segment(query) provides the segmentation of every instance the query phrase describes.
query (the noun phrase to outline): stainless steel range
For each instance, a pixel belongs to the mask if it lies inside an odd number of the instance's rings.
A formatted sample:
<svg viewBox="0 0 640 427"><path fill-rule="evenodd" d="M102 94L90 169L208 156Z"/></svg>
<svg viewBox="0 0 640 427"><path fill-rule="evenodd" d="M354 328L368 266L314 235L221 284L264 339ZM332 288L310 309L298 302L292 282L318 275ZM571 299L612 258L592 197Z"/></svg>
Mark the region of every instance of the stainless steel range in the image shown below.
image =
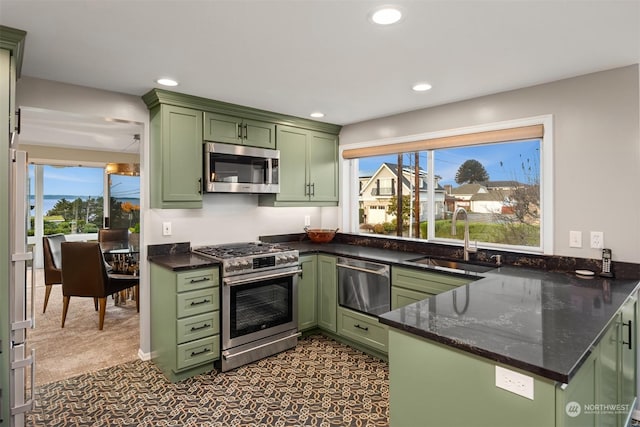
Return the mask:
<svg viewBox="0 0 640 427"><path fill-rule="evenodd" d="M215 259L222 263L222 345L221 370L227 371L296 346L299 335L297 328L297 284L300 271L298 263L298 251L276 244L256 242L197 247L191 250L197 254Z"/></svg>

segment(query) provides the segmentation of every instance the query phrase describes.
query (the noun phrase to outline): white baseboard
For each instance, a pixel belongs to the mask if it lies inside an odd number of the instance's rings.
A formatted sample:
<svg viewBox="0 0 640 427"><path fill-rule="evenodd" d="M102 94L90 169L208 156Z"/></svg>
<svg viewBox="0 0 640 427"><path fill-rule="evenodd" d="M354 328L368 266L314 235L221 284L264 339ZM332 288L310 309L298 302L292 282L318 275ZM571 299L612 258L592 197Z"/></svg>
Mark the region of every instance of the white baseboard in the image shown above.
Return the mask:
<svg viewBox="0 0 640 427"><path fill-rule="evenodd" d="M138 352L138 356L141 360L146 361L150 361L151 359L151 353L146 353L139 349Z"/></svg>

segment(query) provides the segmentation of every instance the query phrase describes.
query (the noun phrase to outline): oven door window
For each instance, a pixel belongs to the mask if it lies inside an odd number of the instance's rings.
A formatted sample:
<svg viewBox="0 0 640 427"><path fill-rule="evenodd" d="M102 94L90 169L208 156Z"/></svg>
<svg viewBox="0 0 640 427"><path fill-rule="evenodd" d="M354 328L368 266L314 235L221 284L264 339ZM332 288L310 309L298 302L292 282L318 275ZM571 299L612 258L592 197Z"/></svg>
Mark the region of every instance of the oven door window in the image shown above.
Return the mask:
<svg viewBox="0 0 640 427"><path fill-rule="evenodd" d="M276 279L238 286L232 286L230 290L230 338L236 338L291 322L293 318L293 288L292 277L281 279Z"/></svg>
<svg viewBox="0 0 640 427"><path fill-rule="evenodd" d="M209 153L210 159L210 182L217 182L238 183L249 184L265 184L268 180L268 161L262 158L258 158L246 156L239 156L215 153Z"/></svg>

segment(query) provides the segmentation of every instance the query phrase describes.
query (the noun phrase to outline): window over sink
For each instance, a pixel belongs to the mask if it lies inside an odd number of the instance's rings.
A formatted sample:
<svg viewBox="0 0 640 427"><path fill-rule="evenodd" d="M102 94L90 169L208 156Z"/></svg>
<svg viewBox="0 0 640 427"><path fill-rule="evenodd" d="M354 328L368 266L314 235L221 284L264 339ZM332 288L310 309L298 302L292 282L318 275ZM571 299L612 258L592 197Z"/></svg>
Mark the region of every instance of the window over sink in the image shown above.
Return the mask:
<svg viewBox="0 0 640 427"><path fill-rule="evenodd" d="M552 253L552 196L552 149L551 116L540 117L394 139L352 144L342 147L344 176L349 177L343 222L348 223L343 229L362 234L454 244L461 244L464 236L465 221L468 220L470 242L484 248L498 248L527 252ZM456 212L456 234L452 234L452 219Z"/></svg>

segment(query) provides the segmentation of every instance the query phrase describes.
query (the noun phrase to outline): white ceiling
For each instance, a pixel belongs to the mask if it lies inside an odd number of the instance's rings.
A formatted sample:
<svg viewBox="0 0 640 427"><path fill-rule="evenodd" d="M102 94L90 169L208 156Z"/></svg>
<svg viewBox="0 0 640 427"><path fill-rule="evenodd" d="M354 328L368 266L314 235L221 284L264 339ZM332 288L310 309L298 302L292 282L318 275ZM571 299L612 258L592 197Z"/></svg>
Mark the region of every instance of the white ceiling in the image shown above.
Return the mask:
<svg viewBox="0 0 640 427"><path fill-rule="evenodd" d="M399 1L349 0L92 0L0 0L0 24L28 31L22 75L137 95L141 95L156 86L155 78L170 76L179 80L178 92L304 117L317 110L326 113L324 121L343 125L406 111L443 104L640 62L640 0L541 0ZM373 26L367 16L377 6L390 3L400 6L404 14L402 22L388 27ZM428 81L434 89L423 93L412 92L411 87L417 81ZM30 125L24 116L23 129Z"/></svg>

